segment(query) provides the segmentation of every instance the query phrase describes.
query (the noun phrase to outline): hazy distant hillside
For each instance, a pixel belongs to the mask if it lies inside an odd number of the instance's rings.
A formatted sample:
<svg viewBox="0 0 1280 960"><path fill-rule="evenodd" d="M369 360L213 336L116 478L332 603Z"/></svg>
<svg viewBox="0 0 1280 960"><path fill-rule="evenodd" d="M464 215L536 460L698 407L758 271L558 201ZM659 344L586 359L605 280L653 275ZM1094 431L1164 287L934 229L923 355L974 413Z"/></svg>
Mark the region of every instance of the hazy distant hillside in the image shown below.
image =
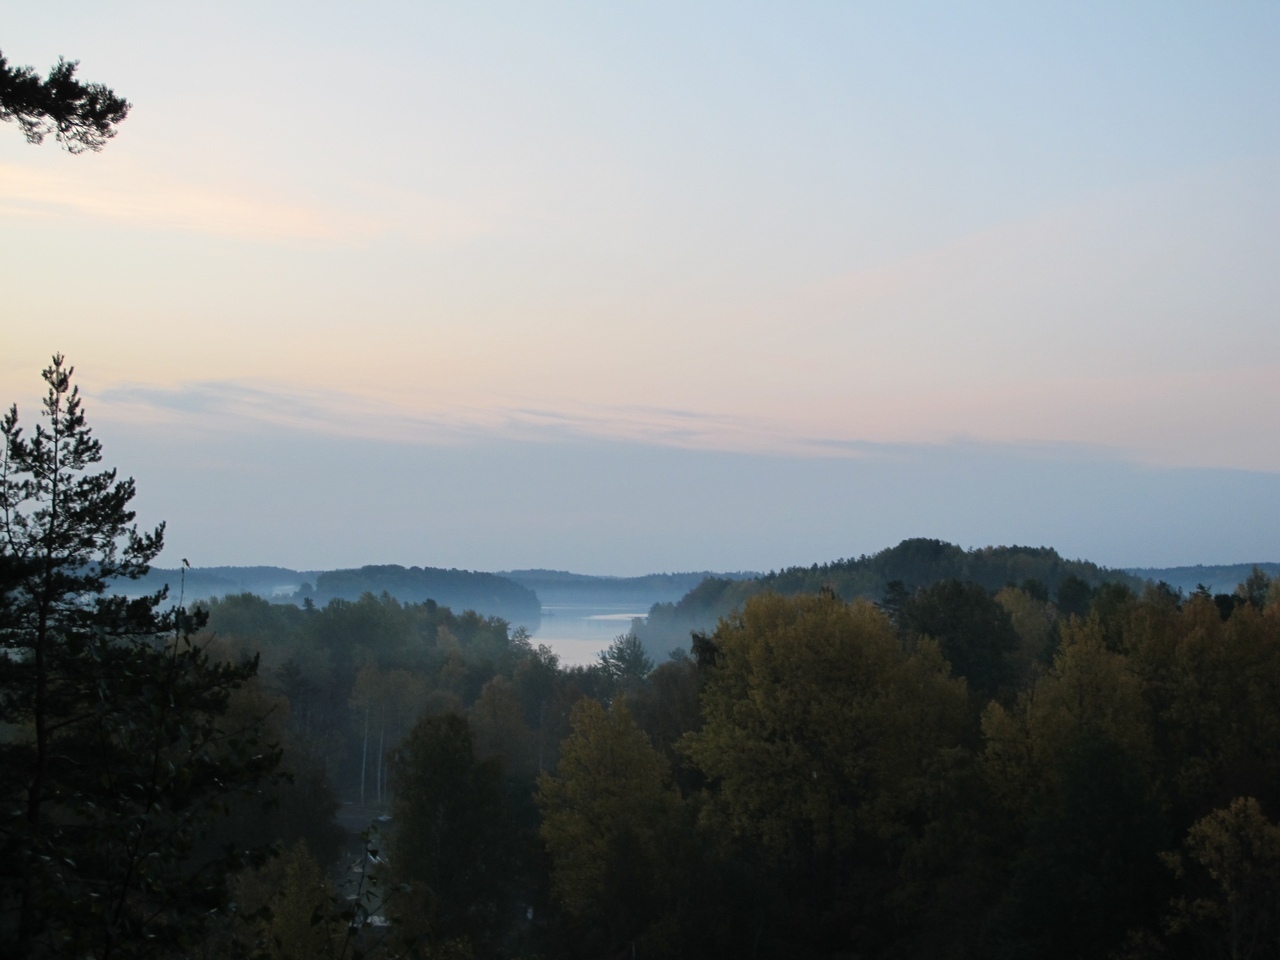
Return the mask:
<svg viewBox="0 0 1280 960"><path fill-rule="evenodd" d="M762 574L697 572L659 573L636 577L595 576L548 569L530 569L488 573L449 569L384 565L332 571L302 571L270 566L197 567L186 570L185 595L187 602L249 592L279 602L300 603L305 596L322 605L331 598L356 599L364 592L389 594L406 603L430 599L458 611L470 609L536 630L543 605L634 605L635 610L650 608L648 620L635 629L655 654L688 644L690 630L713 628L718 618L740 607L748 596L769 589L785 594L815 592L828 583L843 597L881 599L886 583L898 579L910 588L950 578L975 581L992 590L1029 579L1042 581L1052 594L1069 574L1093 584L1117 580L1139 590L1145 581L1163 581L1190 594L1202 583L1214 593L1230 592L1252 572L1252 564L1113 570L1083 561L1066 560L1050 548L990 547L970 551L938 540L916 539L868 556ZM180 570L157 568L141 581L116 585L129 595L153 592L168 584L176 601L180 583ZM1269 576L1280 576L1280 563L1257 564Z"/></svg>
<svg viewBox="0 0 1280 960"><path fill-rule="evenodd" d="M391 565L377 565L358 568L323 572L317 575L311 590L302 589L299 596L309 596L319 605L336 598L354 600L366 593L387 593L404 602L421 602L431 599L456 611L473 610L486 615L502 617L515 625L536 629L541 618L541 603L537 594L528 587L496 574L453 569Z"/></svg>
<svg viewBox="0 0 1280 960"><path fill-rule="evenodd" d="M276 567L194 567L186 569L184 588L180 569L153 568L147 576L137 581L120 581L114 587L129 596L158 591L168 584L171 598L176 601L182 588L186 602L249 593L280 602L301 603L306 597L321 605L334 598L356 600L365 592L381 595L384 591L402 602L421 602L430 599L457 612L472 610L486 616L498 616L534 631L540 622L541 602L534 591L500 575L461 570L385 565L333 571L300 571Z"/></svg>
<svg viewBox="0 0 1280 960"><path fill-rule="evenodd" d="M189 601L242 593L251 593L269 598L280 598L293 594L304 583L314 578L318 573L270 566L222 566L218 567L190 567L185 572L185 599ZM168 585L172 597L176 602L182 583L182 571L178 569L152 568L147 576L137 581L118 581L114 588L130 596L153 593Z"/></svg>
<svg viewBox="0 0 1280 960"><path fill-rule="evenodd" d="M1193 592L1202 584L1212 593L1232 593L1236 586L1247 579L1255 565L1270 577L1280 576L1280 563L1245 563L1226 565L1201 565L1164 568L1128 568L1127 572L1145 580L1156 582L1162 581L1189 594Z"/></svg>
<svg viewBox="0 0 1280 960"><path fill-rule="evenodd" d="M636 631L649 649L656 653L688 646L690 630L711 630L720 618L741 607L749 596L768 590L787 595L816 592L828 585L843 599L881 599L888 583L899 580L909 589L948 579L973 581L990 590L1029 580L1039 581L1053 594L1067 576L1075 576L1093 586L1106 582L1120 582L1140 590L1145 582L1125 570L1108 570L1090 562L1064 559L1054 549L1043 547L988 547L967 551L956 545L929 539L910 539L876 554L808 567L796 567L745 580L707 578L677 602L654 604L645 622L636 624Z"/></svg>
<svg viewBox="0 0 1280 960"><path fill-rule="evenodd" d="M594 605L623 604L637 601L647 605L678 600L709 577L736 580L759 576L755 573L714 573L709 571L653 574L636 577L594 576L546 569L504 571L498 574L536 591L543 604L573 604Z"/></svg>

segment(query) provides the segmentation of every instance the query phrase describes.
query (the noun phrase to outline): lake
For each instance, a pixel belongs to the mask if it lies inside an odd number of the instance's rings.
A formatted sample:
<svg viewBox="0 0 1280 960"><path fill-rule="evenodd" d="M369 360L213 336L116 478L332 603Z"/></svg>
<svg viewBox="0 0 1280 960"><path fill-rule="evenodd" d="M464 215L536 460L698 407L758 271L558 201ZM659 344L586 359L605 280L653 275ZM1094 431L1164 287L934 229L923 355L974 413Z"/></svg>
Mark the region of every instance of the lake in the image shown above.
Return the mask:
<svg viewBox="0 0 1280 960"><path fill-rule="evenodd" d="M596 662L598 653L606 648L616 637L629 631L633 618L646 616L649 608L636 604L611 604L550 603L543 606L541 625L531 638L534 645L545 644L557 654L563 666L584 665Z"/></svg>

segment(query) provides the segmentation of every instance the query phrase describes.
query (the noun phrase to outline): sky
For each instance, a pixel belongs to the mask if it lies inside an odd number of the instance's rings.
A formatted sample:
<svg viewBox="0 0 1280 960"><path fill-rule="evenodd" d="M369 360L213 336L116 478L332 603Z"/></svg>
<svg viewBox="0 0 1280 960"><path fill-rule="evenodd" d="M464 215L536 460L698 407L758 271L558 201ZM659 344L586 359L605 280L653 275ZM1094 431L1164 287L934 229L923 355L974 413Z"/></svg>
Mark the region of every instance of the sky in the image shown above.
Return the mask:
<svg viewBox="0 0 1280 960"><path fill-rule="evenodd" d="M55 349L69 356L109 462L137 479L139 520L168 523L165 563L272 564L311 569L383 562L483 569L545 567L617 574L690 569L763 570L873 552L908 536L933 536L970 546L1024 542L1117 567L1280 560L1280 7L1273 3L698 3L86 2L0 3L0 49L11 62L45 69L63 55L135 105L102 153L73 156L0 124L0 396L34 420L42 369Z"/></svg>

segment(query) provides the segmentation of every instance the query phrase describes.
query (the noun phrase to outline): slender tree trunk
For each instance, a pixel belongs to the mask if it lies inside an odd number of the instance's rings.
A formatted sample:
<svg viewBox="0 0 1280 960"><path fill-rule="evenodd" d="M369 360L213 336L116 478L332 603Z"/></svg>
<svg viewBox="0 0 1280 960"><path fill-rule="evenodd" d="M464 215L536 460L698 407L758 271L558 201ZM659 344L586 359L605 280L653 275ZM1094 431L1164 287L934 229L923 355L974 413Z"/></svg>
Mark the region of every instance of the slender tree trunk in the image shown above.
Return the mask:
<svg viewBox="0 0 1280 960"><path fill-rule="evenodd" d="M543 700L540 705L539 716L538 739L538 769L540 773L545 772L544 758L545 722L546 702Z"/></svg>
<svg viewBox="0 0 1280 960"><path fill-rule="evenodd" d="M35 671L33 720L36 752L34 767L27 791L27 819L33 856L41 834L42 806L48 769L48 688L50 619L55 540L59 519L61 421L56 415L51 419L53 466L49 479L50 487L49 514L45 535L36 635L34 639L34 661ZM19 940L24 954L29 952L35 932L35 896L34 865L26 867L19 921Z"/></svg>
<svg viewBox="0 0 1280 960"><path fill-rule="evenodd" d="M360 795L362 807L365 803L365 790L367 763L369 716L369 705L366 703L366 721L364 727L364 736L362 752L361 778Z"/></svg>
<svg viewBox="0 0 1280 960"><path fill-rule="evenodd" d="M381 804L383 800L383 768L385 725L385 709L380 722L377 776L377 794L378 802Z"/></svg>

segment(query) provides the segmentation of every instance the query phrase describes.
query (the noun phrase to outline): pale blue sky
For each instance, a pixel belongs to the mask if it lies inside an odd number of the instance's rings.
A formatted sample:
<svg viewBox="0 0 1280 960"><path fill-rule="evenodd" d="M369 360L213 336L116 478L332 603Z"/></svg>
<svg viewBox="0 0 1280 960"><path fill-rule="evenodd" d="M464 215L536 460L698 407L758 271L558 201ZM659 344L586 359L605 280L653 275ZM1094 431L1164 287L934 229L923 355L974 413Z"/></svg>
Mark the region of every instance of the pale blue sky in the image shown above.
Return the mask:
<svg viewBox="0 0 1280 960"><path fill-rule="evenodd" d="M71 157L0 127L0 392L32 408L36 372L55 348L69 354L148 516L162 504L175 552L203 563L279 563L303 568L378 561L495 568L546 565L605 572L777 566L875 550L908 535L1044 543L1107 563L1148 564L1274 559L1280 484L1280 8L1273 3L845 4L16 3L0 0L0 48L12 62L46 68L61 53L135 102L134 112L102 155ZM323 537L292 522L301 506L347 518Z"/></svg>

